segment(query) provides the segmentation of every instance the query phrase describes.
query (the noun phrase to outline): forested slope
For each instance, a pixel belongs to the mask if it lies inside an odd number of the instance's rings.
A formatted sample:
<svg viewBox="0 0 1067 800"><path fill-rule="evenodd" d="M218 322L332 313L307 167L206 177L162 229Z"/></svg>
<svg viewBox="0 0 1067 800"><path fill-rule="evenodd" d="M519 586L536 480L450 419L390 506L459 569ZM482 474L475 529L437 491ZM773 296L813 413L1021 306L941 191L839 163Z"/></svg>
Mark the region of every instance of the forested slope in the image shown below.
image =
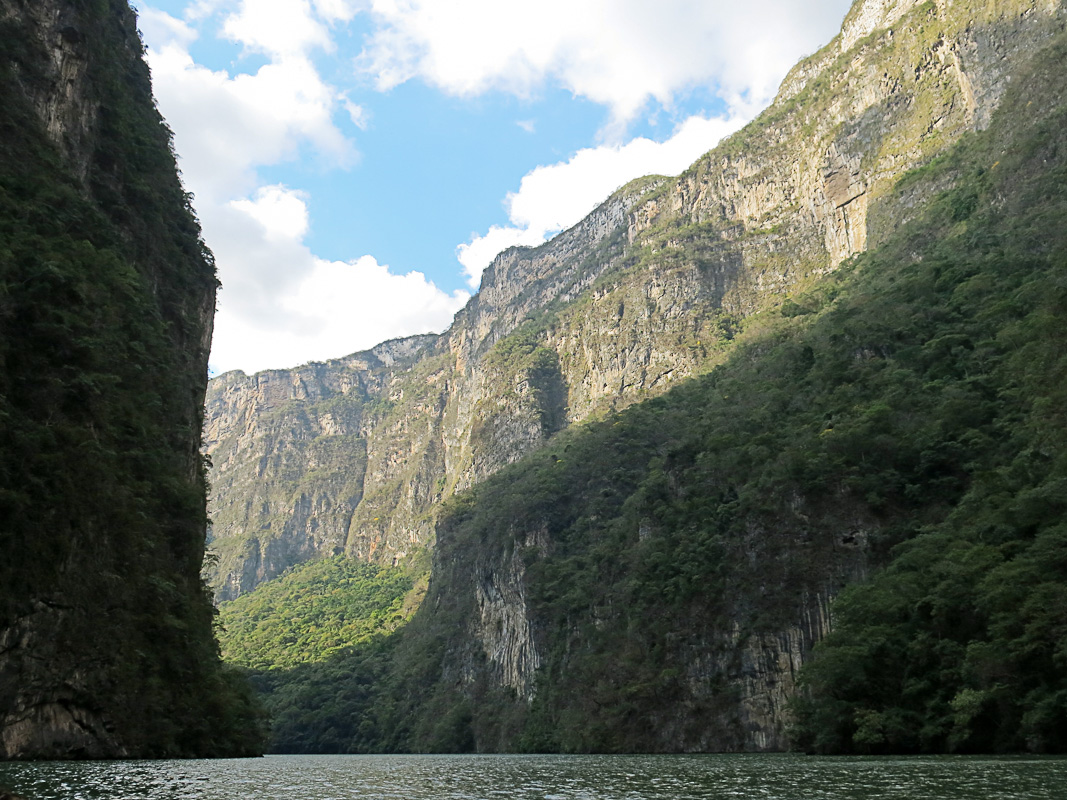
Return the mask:
<svg viewBox="0 0 1067 800"><path fill-rule="evenodd" d="M909 361L928 364L920 391L940 398L941 413L926 417L950 437L936 449L959 488L947 496L955 502L890 552L888 567L864 583L848 587L835 604L835 629L817 649L815 661L805 670L796 737L799 746L822 752L1011 751L1067 751L1067 370L1067 82L1067 44L1061 40L1020 82L994 130L962 152L959 166L970 174L966 184L940 201L933 223L871 261L877 271L908 260L915 247L924 260L911 268L911 321L918 311L938 324L911 344ZM897 344L890 360L901 362ZM885 432L899 438L899 426Z"/></svg>
<svg viewBox="0 0 1067 800"><path fill-rule="evenodd" d="M1063 527L1067 448L1067 115L1064 74L1067 46L1061 36L1017 72L990 125L897 182L877 211L884 220L906 220L885 241L772 310L748 318L724 364L658 398L560 434L536 452L451 502L439 524L430 592L412 622L395 634L318 663L258 677L275 712L275 748L300 751L482 750L643 751L772 749L795 745L827 752L1064 750L1067 714L1063 643L1067 627L1067 547Z"/></svg>
<svg viewBox="0 0 1067 800"><path fill-rule="evenodd" d="M257 751L262 727L242 682L224 673L212 634L213 608L200 578L206 524L204 471L199 449L207 358L217 282L212 261L177 175L169 132L155 108L133 12L124 0L1 0L0 10L0 758L31 758L222 755Z"/></svg>

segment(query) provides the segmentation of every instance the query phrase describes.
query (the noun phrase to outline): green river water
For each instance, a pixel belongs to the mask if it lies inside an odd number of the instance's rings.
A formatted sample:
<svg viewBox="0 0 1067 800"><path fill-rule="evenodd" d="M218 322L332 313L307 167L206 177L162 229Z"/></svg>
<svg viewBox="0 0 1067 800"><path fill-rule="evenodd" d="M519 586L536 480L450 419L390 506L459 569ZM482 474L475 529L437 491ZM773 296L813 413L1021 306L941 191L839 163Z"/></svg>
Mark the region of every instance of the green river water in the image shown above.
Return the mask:
<svg viewBox="0 0 1067 800"><path fill-rule="evenodd" d="M1067 798L1067 759L1014 757L825 758L794 755L589 756L275 756L257 759L170 761L58 762L0 763L0 786L28 800L132 800L139 798L226 800L338 800L357 797L391 800L657 800L689 798L759 798L763 800L833 800L879 798L927 800L1006 800L1010 798Z"/></svg>

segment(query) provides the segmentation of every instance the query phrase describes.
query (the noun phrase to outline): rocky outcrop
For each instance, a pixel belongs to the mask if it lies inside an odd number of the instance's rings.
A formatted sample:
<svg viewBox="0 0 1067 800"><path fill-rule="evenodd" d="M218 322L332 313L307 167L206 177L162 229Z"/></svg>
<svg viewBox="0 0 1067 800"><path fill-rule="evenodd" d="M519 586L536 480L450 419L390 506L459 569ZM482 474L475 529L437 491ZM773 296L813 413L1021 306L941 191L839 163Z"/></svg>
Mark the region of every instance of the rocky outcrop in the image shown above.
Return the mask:
<svg viewBox="0 0 1067 800"><path fill-rule="evenodd" d="M34 690L17 692L12 705L5 709L0 735L0 754L7 758L27 757L57 759L80 758L112 758L130 756L130 750L115 734L115 726L108 711L85 701L91 694L96 678L94 673L101 665L90 662L79 664L75 671L63 667L70 655L63 652L69 639L67 627L75 616L74 611L35 599L32 609L0 633L0 657L16 656L20 653L34 653L51 675L43 682L40 675L26 676Z"/></svg>
<svg viewBox="0 0 1067 800"><path fill-rule="evenodd" d="M829 596L817 595L804 605L798 622L792 627L773 633L753 633L742 641L736 629L731 637L733 648L724 648L725 652L732 653L733 669L723 671L727 682L738 688L737 714L740 733L738 748L748 751L782 751L790 749L786 726L790 718L789 702L796 694L798 673L816 643L830 631ZM708 687L722 685L706 681L702 685L694 686L694 694L714 696L715 691L708 692ZM701 750L716 743L708 742Z"/></svg>
<svg viewBox="0 0 1067 800"><path fill-rule="evenodd" d="M436 344L436 337L427 336L386 343L344 359L295 369L264 372L250 377L236 371L213 379L206 405L204 444L212 459L212 526L209 537L218 560L218 600L231 599L296 564L322 554L331 555L344 553L351 537L357 554L371 559L382 542L382 513L366 518L373 502L384 502L374 491L384 492L398 480L397 468L407 469L406 451L416 438L408 425L436 417L420 407L411 417L396 410L412 400L412 389L402 383L413 363ZM410 544L397 543L387 558L402 558ZM397 441L402 452L388 449L390 441Z"/></svg>
<svg viewBox="0 0 1067 800"><path fill-rule="evenodd" d="M0 9L0 23L20 31L29 45L43 55L43 80L28 81L23 85L47 136L64 154L75 175L84 180L88 171L99 112L98 104L89 100L92 94L88 83L89 49L85 39L84 19L71 4L53 2L31 3L6 2Z"/></svg>
<svg viewBox="0 0 1067 800"><path fill-rule="evenodd" d="M707 632L693 636L680 648L679 659L686 694L680 702L665 705L653 713L645 749L666 752L778 752L790 749L787 728L790 718L789 702L796 694L798 673L814 645L830 631L829 597L817 594L805 604L795 624L780 631L744 633L737 624L727 631Z"/></svg>
<svg viewBox="0 0 1067 800"><path fill-rule="evenodd" d="M205 450L212 460L211 547L219 562L208 569L219 600L231 599L295 563L325 553L345 552L388 564L433 541L433 508L441 498L468 487L529 451L564 424L566 388L557 366L486 361L493 348L533 312L561 296L573 298L614 263L627 211L640 194L639 187L626 187L582 223L542 248L509 250L497 258L482 290L445 334L399 340L335 361L250 376L231 372L210 381L206 407ZM584 259L588 270L577 276L568 267L572 259ZM319 451L328 446L337 458L324 465Z"/></svg>
<svg viewBox="0 0 1067 800"><path fill-rule="evenodd" d="M473 619L469 635L481 644L484 656L493 676L494 685L506 687L528 702L533 699L535 692L535 675L542 662L533 636L533 629L525 595L525 569L522 561L514 552L505 572L499 574L487 568L477 577L474 588L478 616ZM468 671L468 678L473 678L472 671Z"/></svg>

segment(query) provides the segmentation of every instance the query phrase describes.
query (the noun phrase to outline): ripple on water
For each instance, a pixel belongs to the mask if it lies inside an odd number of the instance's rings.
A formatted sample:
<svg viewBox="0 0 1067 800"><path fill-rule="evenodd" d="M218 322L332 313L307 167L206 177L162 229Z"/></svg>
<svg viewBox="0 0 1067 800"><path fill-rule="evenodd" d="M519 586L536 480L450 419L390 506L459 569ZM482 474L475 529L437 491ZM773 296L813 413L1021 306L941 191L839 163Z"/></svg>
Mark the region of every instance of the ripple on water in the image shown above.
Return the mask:
<svg viewBox="0 0 1067 800"><path fill-rule="evenodd" d="M702 756L277 756L260 759L120 762L48 762L0 764L0 785L30 800L246 800L540 800L655 800L747 798L774 800L1032 800L1067 796L1067 758L821 758L790 755L706 755Z"/></svg>

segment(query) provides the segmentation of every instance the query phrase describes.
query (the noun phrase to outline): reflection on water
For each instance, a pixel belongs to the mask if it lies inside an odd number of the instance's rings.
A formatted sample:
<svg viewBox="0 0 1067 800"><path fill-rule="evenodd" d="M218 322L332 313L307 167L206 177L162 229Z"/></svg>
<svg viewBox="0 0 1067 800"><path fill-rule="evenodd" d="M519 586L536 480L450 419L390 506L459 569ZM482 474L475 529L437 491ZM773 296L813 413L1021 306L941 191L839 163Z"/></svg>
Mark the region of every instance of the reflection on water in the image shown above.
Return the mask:
<svg viewBox="0 0 1067 800"><path fill-rule="evenodd" d="M696 756L277 756L260 759L126 762L48 762L0 764L0 785L30 800L135 800L140 797L173 800L339 800L357 797L390 800L676 800L683 798L758 798L762 800L877 800L885 797L912 800L1009 800L1067 797L1067 759L952 757L924 758L823 758L794 755L704 755Z"/></svg>

